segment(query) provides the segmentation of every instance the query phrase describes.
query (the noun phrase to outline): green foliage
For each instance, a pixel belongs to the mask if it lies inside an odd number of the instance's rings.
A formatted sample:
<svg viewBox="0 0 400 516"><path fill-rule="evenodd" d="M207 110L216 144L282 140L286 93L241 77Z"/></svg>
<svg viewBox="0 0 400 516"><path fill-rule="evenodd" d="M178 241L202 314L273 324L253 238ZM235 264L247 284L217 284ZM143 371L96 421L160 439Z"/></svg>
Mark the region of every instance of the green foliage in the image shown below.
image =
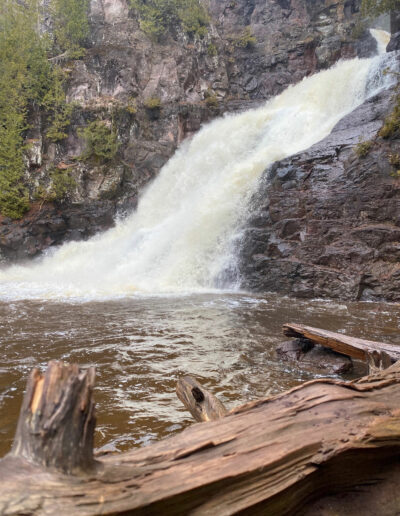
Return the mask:
<svg viewBox="0 0 400 516"><path fill-rule="evenodd" d="M400 0L362 0L361 8L363 16L377 16L384 13L392 10L396 10L400 9Z"/></svg>
<svg viewBox="0 0 400 516"><path fill-rule="evenodd" d="M25 212L29 209L29 202L26 189L23 185L22 181L24 170L24 161L23 157L24 145L22 133L25 128L25 104L23 98L18 98L18 90L12 91L12 89L3 88L4 83L3 81L4 77L0 74L0 183L0 210L3 215L16 219L21 218ZM9 94L8 100L10 104L4 104L7 93Z"/></svg>
<svg viewBox="0 0 400 516"><path fill-rule="evenodd" d="M2 0L0 7L0 210L2 214L14 218L20 218L26 212L29 207L27 192L23 185L24 163L24 132L27 128L26 118L29 102L40 102L43 92L47 89L49 82L50 69L46 59L45 50L37 33L35 23L37 21L38 3L34 0L21 4L11 0Z"/></svg>
<svg viewBox="0 0 400 516"><path fill-rule="evenodd" d="M364 142L359 142L355 147L355 153L356 153L358 157L363 158L367 156L374 143L373 141L362 141Z"/></svg>
<svg viewBox="0 0 400 516"><path fill-rule="evenodd" d="M43 98L42 104L49 111L51 124L46 133L47 137L53 142L58 142L64 139L68 136L65 131L70 125L70 119L73 109L73 105L66 102L65 94L63 86L63 81L64 77L61 68L56 67L53 72L52 77L53 79L51 87Z"/></svg>
<svg viewBox="0 0 400 516"><path fill-rule="evenodd" d="M210 19L206 9L201 5L200 0L130 0L130 4L138 13L141 29L149 36L157 40L164 34L169 31L170 32L180 27L188 34L202 36L206 34Z"/></svg>
<svg viewBox="0 0 400 516"><path fill-rule="evenodd" d="M76 185L76 180L71 176L71 172L67 169L67 170L58 169L58 168L52 171L50 175L52 181L52 185L49 194L48 192L49 197L45 200L62 200L66 198L71 191Z"/></svg>
<svg viewBox="0 0 400 516"><path fill-rule="evenodd" d="M366 30L367 25L366 25L365 21L360 21L360 20L356 22L351 32L351 37L355 39L359 39L362 37Z"/></svg>
<svg viewBox="0 0 400 516"><path fill-rule="evenodd" d="M388 157L389 163L394 167L398 169L400 169L400 155L397 153L393 154L389 154Z"/></svg>
<svg viewBox="0 0 400 516"><path fill-rule="evenodd" d="M43 185L39 185L35 190L35 191L33 195L34 200L39 201L42 203L47 202L52 202L55 200L55 196L54 192L50 189L46 189Z"/></svg>
<svg viewBox="0 0 400 516"><path fill-rule="evenodd" d="M184 31L189 34L195 34L203 38L207 33L210 20L209 16L207 12L198 0L180 1L180 7L178 11L179 17Z"/></svg>
<svg viewBox="0 0 400 516"><path fill-rule="evenodd" d="M75 58L83 57L84 52L83 47L87 41L89 34L89 25L87 12L88 10L88 0L52 0L52 6L54 22L55 44L61 52L68 51L70 57Z"/></svg>
<svg viewBox="0 0 400 516"><path fill-rule="evenodd" d="M125 109L129 114L134 115L137 113L137 107L136 100L132 98L131 98L127 104L125 105Z"/></svg>
<svg viewBox="0 0 400 516"><path fill-rule="evenodd" d="M34 195L35 200L43 202L48 202L61 201L66 199L71 192L76 186L76 180L71 176L71 170L55 168L50 173L51 184L49 188L45 188L43 185L39 185L36 189Z"/></svg>
<svg viewBox="0 0 400 516"><path fill-rule="evenodd" d="M208 90L206 90L204 94L205 102L209 107L218 107L219 103L215 93L210 87Z"/></svg>
<svg viewBox="0 0 400 516"><path fill-rule="evenodd" d="M27 117L28 110L35 105L40 106L47 111L50 123L47 135L50 140L56 142L65 138L73 107L66 102L63 85L64 79L62 72L59 68L52 68L48 59L51 50L48 36L39 34L38 30L41 20L41 0L25 0L21 2L14 0L1 0L0 5L0 213L15 218L21 218L29 207L28 194L23 181L24 169L25 133L28 128ZM78 55L89 33L87 14L87 0L51 0L56 37L55 38L56 50L68 51L71 57Z"/></svg>
<svg viewBox="0 0 400 516"><path fill-rule="evenodd" d="M396 102L393 110L391 114L386 118L382 127L379 132L379 135L383 138L388 138L394 135L399 132L400 128L400 95L396 95Z"/></svg>
<svg viewBox="0 0 400 516"><path fill-rule="evenodd" d="M234 44L236 47L245 48L250 48L254 46L257 42L256 38L253 33L252 29L250 26L246 26L238 37L234 39Z"/></svg>
<svg viewBox="0 0 400 516"><path fill-rule="evenodd" d="M30 209L30 204L28 194L26 189L20 185L13 185L7 182L3 185L4 181L0 179L0 207L2 215L15 219L19 219Z"/></svg>
<svg viewBox="0 0 400 516"><path fill-rule="evenodd" d="M395 179L399 179L400 177L400 155L397 153L393 154L389 154L388 156L388 160L393 169L391 172L391 176L395 178Z"/></svg>
<svg viewBox="0 0 400 516"><path fill-rule="evenodd" d="M25 128L26 103L21 91L22 86L17 78L7 75L10 80L10 84L6 84L7 77L2 73L4 69L4 61L0 61L0 71L0 188L0 210L2 214L14 218L20 218L29 207L26 197L26 192L22 185L22 181L24 169L24 161L23 157L24 145L22 134ZM12 85L20 87L13 90Z"/></svg>
<svg viewBox="0 0 400 516"><path fill-rule="evenodd" d="M85 139L86 148L82 158L87 159L93 158L99 161L108 161L115 157L119 147L119 144L117 138L117 134L113 128L108 127L104 121L94 121L84 128L78 131L78 134Z"/></svg>
<svg viewBox="0 0 400 516"><path fill-rule="evenodd" d="M161 99L158 97L150 97L146 99L145 98L144 105L145 107L150 110L157 110L161 108Z"/></svg>
<svg viewBox="0 0 400 516"><path fill-rule="evenodd" d="M207 51L208 56L213 57L217 55L217 50L216 46L212 43L211 42L208 46Z"/></svg>

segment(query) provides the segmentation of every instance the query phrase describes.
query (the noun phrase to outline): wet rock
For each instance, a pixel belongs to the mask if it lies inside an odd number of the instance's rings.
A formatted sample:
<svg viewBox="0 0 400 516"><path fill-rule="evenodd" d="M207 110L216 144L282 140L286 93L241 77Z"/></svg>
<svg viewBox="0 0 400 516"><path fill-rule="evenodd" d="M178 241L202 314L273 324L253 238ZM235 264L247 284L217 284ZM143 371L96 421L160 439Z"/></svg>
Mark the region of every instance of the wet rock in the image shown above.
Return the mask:
<svg viewBox="0 0 400 516"><path fill-rule="evenodd" d="M400 140L396 137L384 140L377 136L378 131L393 106L393 91L386 91L369 100L339 122L329 136L306 151L276 163L265 172L259 190L252 200L253 213L246 223L240 250L239 269L244 288L261 292L272 291L304 298L337 298L348 300L400 301L400 184L389 157L400 153ZM367 156L358 156L354 149L358 141L375 141Z"/></svg>
<svg viewBox="0 0 400 516"><path fill-rule="evenodd" d="M314 345L309 341L305 339L294 339L282 343L277 346L276 351L278 355L281 359L297 363L300 368L311 369L315 372L315 369L331 374L342 374L350 372L353 368L352 360L348 357L334 352L318 345Z"/></svg>
<svg viewBox="0 0 400 516"><path fill-rule="evenodd" d="M390 41L386 49L387 52L395 51L396 50L400 50L400 31L393 34L392 35Z"/></svg>
<svg viewBox="0 0 400 516"><path fill-rule="evenodd" d="M114 218L118 208L112 201L94 201L79 205L66 205L48 204L44 205L34 204L24 219L20 221L14 221L0 216L0 255L2 260L13 261L24 260L38 256L47 248L66 241L87 239L98 231L110 228L114 225Z"/></svg>

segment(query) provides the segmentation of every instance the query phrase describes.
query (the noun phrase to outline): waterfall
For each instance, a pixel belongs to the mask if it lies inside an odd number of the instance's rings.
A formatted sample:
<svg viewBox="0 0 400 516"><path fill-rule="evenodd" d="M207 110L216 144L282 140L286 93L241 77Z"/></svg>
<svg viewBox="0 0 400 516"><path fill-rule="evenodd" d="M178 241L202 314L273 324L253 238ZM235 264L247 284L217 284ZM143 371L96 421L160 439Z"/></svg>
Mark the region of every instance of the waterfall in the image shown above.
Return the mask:
<svg viewBox="0 0 400 516"><path fill-rule="evenodd" d="M102 299L137 294L204 291L214 289L216 275L229 263L231 236L237 229L246 214L247 205L261 175L269 164L305 149L327 136L337 122L367 98L386 86L392 79L381 71L387 66L387 56L377 56L373 58L342 61L331 68L307 78L268 101L261 107L238 114L229 114L206 125L192 138L184 142L155 179L142 194L137 211L111 229L84 242L71 242L47 253L41 260L24 266L16 265L0 270L0 299L40 298ZM375 36L378 42L383 33L379 31Z"/></svg>

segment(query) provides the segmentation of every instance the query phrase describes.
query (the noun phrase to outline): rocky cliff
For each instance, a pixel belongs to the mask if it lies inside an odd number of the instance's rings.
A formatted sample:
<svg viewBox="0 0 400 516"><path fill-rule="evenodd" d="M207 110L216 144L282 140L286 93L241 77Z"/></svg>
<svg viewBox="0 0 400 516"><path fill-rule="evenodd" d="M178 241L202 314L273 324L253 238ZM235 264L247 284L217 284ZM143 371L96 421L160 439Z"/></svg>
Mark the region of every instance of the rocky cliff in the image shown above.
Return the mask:
<svg viewBox="0 0 400 516"><path fill-rule="evenodd" d="M243 281L243 287L258 291L273 291L307 298L324 297L348 300L375 300L400 301L400 182L398 169L400 164L400 143L398 138L381 138L377 134L395 101L393 91L387 91L369 100L339 122L329 136L306 151L277 163L265 172L258 191L252 202L252 216L247 222L240 248L240 270ZM368 143L360 146L359 141Z"/></svg>
<svg viewBox="0 0 400 516"><path fill-rule="evenodd" d="M38 189L46 190L52 182L52 171L68 171L73 180L73 186L63 198L50 202L45 198L33 203L30 211L20 222L0 217L0 253L5 260L13 260L36 256L48 247L73 239L83 239L112 225L116 215L125 213L135 208L139 192L157 173L183 139L199 129L202 123L227 111L244 109L282 91L287 86L318 70L329 66L341 57L366 56L375 50L376 44L360 22L359 1L314 0L309 2L298 0L210 0L208 7L211 21L205 37L191 37L179 30L172 34L165 34L161 43L156 43L140 30L137 15L126 0L91 0L89 15L91 34L85 56L81 59L59 63L67 76L67 98L74 106L68 137L60 143L53 143L46 138L46 117L32 108L30 129L27 136L30 145L25 180L33 200ZM81 160L85 144L78 130L96 119L116 126L119 150L111 162Z"/></svg>

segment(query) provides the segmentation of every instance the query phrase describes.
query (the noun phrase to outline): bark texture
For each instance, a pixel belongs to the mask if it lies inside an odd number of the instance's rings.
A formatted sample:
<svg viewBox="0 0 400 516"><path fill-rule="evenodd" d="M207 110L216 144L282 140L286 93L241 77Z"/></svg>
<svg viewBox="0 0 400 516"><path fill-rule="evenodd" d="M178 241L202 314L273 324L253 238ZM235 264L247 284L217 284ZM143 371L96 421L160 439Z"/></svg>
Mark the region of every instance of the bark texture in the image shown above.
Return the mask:
<svg viewBox="0 0 400 516"><path fill-rule="evenodd" d="M226 415L227 411L221 401L208 391L198 382L194 378L187 376L177 381L176 392L178 397L185 407L192 415L196 421L201 422L216 420Z"/></svg>
<svg viewBox="0 0 400 516"><path fill-rule="evenodd" d="M399 474L398 462L400 455L400 363L386 370L352 383L330 380L311 381L280 395L247 404L234 410L219 420L194 425L178 435L142 449L101 459L90 474L77 477L55 474L14 454L8 456L0 462L0 512L4 514L53 514L64 515L119 514L145 515L190 514L201 515L210 514L227 515L240 513L285 515L302 514L324 514L318 504L329 508L333 503L337 514L372 514L370 510L361 512L370 493L363 494L366 485L373 484L372 491L378 493L378 500L386 499L379 512L380 516L393 516L400 506L400 492L392 487Z"/></svg>
<svg viewBox="0 0 400 516"><path fill-rule="evenodd" d="M95 373L94 367L82 372L77 365L69 365L61 362L51 361L44 376L35 368L29 377L17 428L16 435L10 456L24 458L30 462L66 473L70 473L89 470L94 466L93 451L93 436L96 422L92 397Z"/></svg>
<svg viewBox="0 0 400 516"><path fill-rule="evenodd" d="M371 353L375 360L379 359L377 355L381 356L383 353L389 357L392 363L400 359L400 347L395 345L389 344L357 338L342 334L308 326L291 323L283 325L283 331L286 336L298 338L305 338L310 341L331 349L337 352L351 357L356 359L365 360L369 360Z"/></svg>

